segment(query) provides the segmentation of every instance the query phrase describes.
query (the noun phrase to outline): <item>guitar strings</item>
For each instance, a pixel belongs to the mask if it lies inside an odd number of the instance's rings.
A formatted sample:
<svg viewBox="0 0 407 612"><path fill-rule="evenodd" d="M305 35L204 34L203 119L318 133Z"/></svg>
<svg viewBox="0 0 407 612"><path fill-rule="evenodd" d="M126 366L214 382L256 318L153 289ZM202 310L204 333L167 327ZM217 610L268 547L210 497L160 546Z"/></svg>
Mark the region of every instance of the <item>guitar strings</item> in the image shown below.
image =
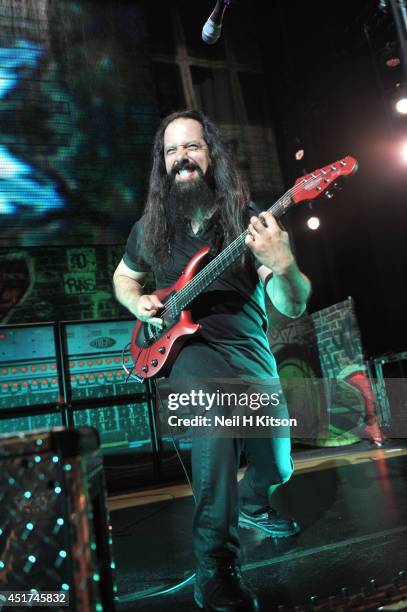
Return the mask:
<svg viewBox="0 0 407 612"><path fill-rule="evenodd" d="M178 310L182 310L181 304L187 299L186 305L194 299L196 291L201 290L210 284L215 280L216 276L212 279L211 275L214 271L218 272L220 264L226 264L225 269L235 261L244 251L248 247L245 243L245 239L248 233L247 228L213 260L206 265L201 272L205 275L207 283L199 278L200 273L195 277L182 289L176 294L169 298L160 314L162 316L173 311L175 316ZM303 189L306 184L328 175L328 171L321 169L319 174L311 173L311 179L304 179L285 192L267 211L271 213L278 218L284 213L293 196ZM346 166L348 163L343 160L330 165L332 171L336 170L336 166ZM231 254L233 257L229 263L228 259ZM179 306L176 302L180 302Z"/></svg>
<svg viewBox="0 0 407 612"><path fill-rule="evenodd" d="M211 262L185 287L175 295L170 298L168 302L170 309L181 310L196 297L197 291L200 291L209 285L225 269L230 265L243 253L247 246L244 242L245 237L248 233L246 229L238 238L225 248L223 252ZM268 210L278 217L284 212L293 195L300 191L309 180L305 179L295 185L279 198ZM330 170L321 169L319 174L315 172L311 174L311 182L328 174ZM330 169L334 172L336 169L335 164L342 167L347 165L346 158L331 164ZM225 263L223 270L219 272L219 268ZM232 255L230 261L226 260ZM287 197L291 198L287 202ZM203 280L202 276L206 277Z"/></svg>
<svg viewBox="0 0 407 612"><path fill-rule="evenodd" d="M175 315L177 310L181 310L183 301L187 300L186 306L195 296L197 290L201 290L212 282L217 277L210 278L211 273L218 269L220 264L227 263L227 265L224 269L233 263L247 247L244 241L249 230L246 230L241 234L229 245L223 250L221 254L206 266L202 271L206 277L208 283L202 282L198 275L185 287L177 294L170 297L161 314L162 316L173 309ZM267 211L272 213L276 216L281 216L288 204L287 198L290 198L304 187L306 179L286 191ZM311 180L318 179L327 174L325 170L321 170L320 174L311 174ZM237 253L233 253L233 257L230 262L226 262L228 258L236 248ZM178 305L177 306L177 302L182 302ZM240 252L240 248L244 249Z"/></svg>
<svg viewBox="0 0 407 612"><path fill-rule="evenodd" d="M247 246L244 241L248 231L247 228L213 260L200 272L204 272L206 279L209 285L216 278L218 270L221 264L226 263L230 265L237 259ZM186 299L188 304L194 296L194 294L197 290L203 288L206 283L202 283L202 280L198 278L199 275L188 283L188 285L175 295L170 297L165 306L161 316L172 310L182 309L181 304L177 305L177 301L182 303ZM277 201L267 210L276 215L284 210L280 211L281 203L288 196L290 189ZM217 271L213 279L209 276ZM231 254L232 256L231 262L227 261Z"/></svg>

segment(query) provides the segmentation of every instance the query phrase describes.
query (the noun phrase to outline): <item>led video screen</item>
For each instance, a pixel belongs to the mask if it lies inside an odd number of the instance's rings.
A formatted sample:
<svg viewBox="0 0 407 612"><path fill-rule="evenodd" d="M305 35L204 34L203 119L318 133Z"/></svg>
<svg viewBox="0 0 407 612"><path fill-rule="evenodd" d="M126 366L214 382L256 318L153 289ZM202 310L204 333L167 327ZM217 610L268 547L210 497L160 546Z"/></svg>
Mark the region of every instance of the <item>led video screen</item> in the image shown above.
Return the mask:
<svg viewBox="0 0 407 612"><path fill-rule="evenodd" d="M146 48L146 30L142 8L135 3L107 1L33 0L3 0L0 5L0 178L2 188L0 198L0 247L72 244L111 244L124 242L131 226L142 207L145 179L149 163L149 153L157 117L154 92Z"/></svg>

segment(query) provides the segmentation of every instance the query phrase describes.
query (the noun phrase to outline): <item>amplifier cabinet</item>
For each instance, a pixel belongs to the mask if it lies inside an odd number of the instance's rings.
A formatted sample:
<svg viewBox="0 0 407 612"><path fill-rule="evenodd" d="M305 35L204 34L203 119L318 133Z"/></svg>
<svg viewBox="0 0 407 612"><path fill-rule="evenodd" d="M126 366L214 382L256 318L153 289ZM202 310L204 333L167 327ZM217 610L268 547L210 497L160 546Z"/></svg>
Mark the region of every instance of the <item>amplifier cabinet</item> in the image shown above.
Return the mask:
<svg viewBox="0 0 407 612"><path fill-rule="evenodd" d="M53 609L83 612L115 611L114 598L112 547L106 501L102 461L97 431L89 426L76 429L56 428L0 437L0 591L54 591L69 594L69 608L55 605Z"/></svg>

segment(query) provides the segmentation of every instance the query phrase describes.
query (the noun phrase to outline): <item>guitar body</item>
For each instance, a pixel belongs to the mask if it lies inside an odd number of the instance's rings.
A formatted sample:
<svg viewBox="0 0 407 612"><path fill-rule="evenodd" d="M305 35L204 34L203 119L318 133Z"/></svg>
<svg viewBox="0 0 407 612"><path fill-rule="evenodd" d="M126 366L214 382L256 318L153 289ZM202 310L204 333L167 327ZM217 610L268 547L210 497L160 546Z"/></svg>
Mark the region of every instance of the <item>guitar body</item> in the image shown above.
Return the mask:
<svg viewBox="0 0 407 612"><path fill-rule="evenodd" d="M132 336L130 350L134 364L133 375L143 379L149 378L162 377L168 373L184 343L193 335L199 333L201 326L193 322L190 309L184 309L174 318L169 314L162 314L158 312L156 316L163 318L165 329L160 329L142 321L137 321ZM180 291L192 280L202 267L210 249L209 245L200 250L190 261L175 284L170 287L159 289L154 292L165 306L171 296Z"/></svg>

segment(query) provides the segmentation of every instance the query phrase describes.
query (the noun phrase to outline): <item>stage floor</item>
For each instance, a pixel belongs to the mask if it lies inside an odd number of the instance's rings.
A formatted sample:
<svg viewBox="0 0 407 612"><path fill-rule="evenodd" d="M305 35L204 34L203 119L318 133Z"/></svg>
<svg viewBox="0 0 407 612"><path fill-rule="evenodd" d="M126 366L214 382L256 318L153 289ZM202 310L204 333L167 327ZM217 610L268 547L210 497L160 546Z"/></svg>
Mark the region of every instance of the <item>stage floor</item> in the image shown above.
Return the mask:
<svg viewBox="0 0 407 612"><path fill-rule="evenodd" d="M296 470L292 479L273 496L274 507L296 517L303 531L293 538L271 539L254 530L241 530L244 575L247 582L257 591L264 611L277 610L280 605L292 606L309 604L311 595L326 597L339 594L342 587L348 587L350 592L359 592L373 577L381 584L389 583L400 571L407 568L407 449L404 440L403 444L393 443L379 450L372 450L369 446L354 445L336 452L331 450L298 452L295 456ZM110 499L117 584L119 591L118 610L146 610L153 612L161 610L183 612L197 610L192 599L193 587L192 582L178 592L150 600L136 601L132 594L168 588L189 577L194 571L191 531L193 502L186 486L180 485Z"/></svg>

